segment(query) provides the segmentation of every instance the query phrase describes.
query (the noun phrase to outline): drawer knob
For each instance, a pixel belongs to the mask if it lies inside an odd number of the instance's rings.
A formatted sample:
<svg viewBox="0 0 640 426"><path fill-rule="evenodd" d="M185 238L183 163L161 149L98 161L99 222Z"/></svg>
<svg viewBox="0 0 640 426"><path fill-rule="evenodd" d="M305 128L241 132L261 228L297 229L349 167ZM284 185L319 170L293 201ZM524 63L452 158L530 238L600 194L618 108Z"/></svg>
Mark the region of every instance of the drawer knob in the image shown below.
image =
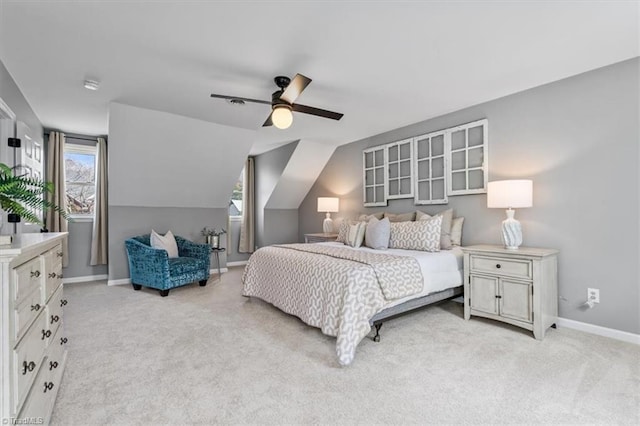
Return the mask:
<svg viewBox="0 0 640 426"><path fill-rule="evenodd" d="M49 330L42 330L42 339L40 340L44 340L45 338L49 338L51 335L51 331Z"/></svg>
<svg viewBox="0 0 640 426"><path fill-rule="evenodd" d="M59 316L55 315L52 315L51 318L51 324L55 323L59 321Z"/></svg>
<svg viewBox="0 0 640 426"><path fill-rule="evenodd" d="M56 273L54 272L52 272L48 274L49 279L50 278L54 278L56 277Z"/></svg>
<svg viewBox="0 0 640 426"><path fill-rule="evenodd" d="M501 268L501 264L496 264L496 268L499 269Z"/></svg>
<svg viewBox="0 0 640 426"><path fill-rule="evenodd" d="M54 386L53 382L45 382L44 385L44 393L46 393L48 389L49 390L53 389Z"/></svg>
<svg viewBox="0 0 640 426"><path fill-rule="evenodd" d="M57 274L57 278L61 278L59 279L63 278L63 274Z"/></svg>
<svg viewBox="0 0 640 426"><path fill-rule="evenodd" d="M36 270L37 271L32 271L31 273L31 277L39 277L40 275L40 271Z"/></svg>
<svg viewBox="0 0 640 426"><path fill-rule="evenodd" d="M63 345L67 343L68 341L69 340L65 337L61 338L60 341L61 343L59 344Z"/></svg>
<svg viewBox="0 0 640 426"><path fill-rule="evenodd" d="M503 297L501 295L497 295L495 296L497 299L501 299Z"/></svg>
<svg viewBox="0 0 640 426"><path fill-rule="evenodd" d="M28 363L25 360L23 363L23 369L22 374L25 375L28 373L26 372L30 372L34 370L36 366L35 362L32 361Z"/></svg>
<svg viewBox="0 0 640 426"><path fill-rule="evenodd" d="M64 306L68 304L66 303L68 303L66 299L62 299L60 302L60 306L62 307Z"/></svg>
<svg viewBox="0 0 640 426"><path fill-rule="evenodd" d="M31 311L39 311L41 307L39 304L34 304L36 305L31 305Z"/></svg>
<svg viewBox="0 0 640 426"><path fill-rule="evenodd" d="M56 255L58 257L62 257L63 255L63 253L61 252L57 252Z"/></svg>
<svg viewBox="0 0 640 426"><path fill-rule="evenodd" d="M56 361L50 361L50 371L58 367L58 362Z"/></svg>

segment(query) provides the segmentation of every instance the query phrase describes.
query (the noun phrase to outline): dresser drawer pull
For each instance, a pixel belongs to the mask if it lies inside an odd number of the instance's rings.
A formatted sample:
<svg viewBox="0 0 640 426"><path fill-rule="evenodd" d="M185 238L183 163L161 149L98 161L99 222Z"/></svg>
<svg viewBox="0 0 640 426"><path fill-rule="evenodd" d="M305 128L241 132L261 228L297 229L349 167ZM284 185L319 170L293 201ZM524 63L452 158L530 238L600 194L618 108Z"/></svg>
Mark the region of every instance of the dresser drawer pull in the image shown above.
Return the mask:
<svg viewBox="0 0 640 426"><path fill-rule="evenodd" d="M60 302L60 306L62 307L64 306L68 304L66 303L68 303L66 299L62 299Z"/></svg>
<svg viewBox="0 0 640 426"><path fill-rule="evenodd" d="M25 360L23 363L23 369L22 374L25 375L28 373L26 372L30 372L34 370L36 366L35 362L32 361L28 363Z"/></svg>
<svg viewBox="0 0 640 426"><path fill-rule="evenodd" d="M34 304L36 305L31 305L31 311L39 311L41 307L39 304Z"/></svg>
<svg viewBox="0 0 640 426"><path fill-rule="evenodd" d="M42 339L40 340L44 340L45 338L49 338L51 335L51 331L49 330L42 330Z"/></svg>
<svg viewBox="0 0 640 426"><path fill-rule="evenodd" d="M501 264L496 264L496 268L499 269L501 268Z"/></svg>
<svg viewBox="0 0 640 426"><path fill-rule="evenodd" d="M31 277L39 277L40 275L40 271L36 270L37 271L32 271L31 273Z"/></svg>
<svg viewBox="0 0 640 426"><path fill-rule="evenodd" d="M49 390L53 389L54 385L54 383L52 382L45 382L44 385L44 393L46 393L48 389Z"/></svg>
<svg viewBox="0 0 640 426"><path fill-rule="evenodd" d="M63 345L67 343L68 341L69 340L65 337L61 338L60 341L61 343L59 344Z"/></svg>
<svg viewBox="0 0 640 426"><path fill-rule="evenodd" d="M56 277L56 273L54 272L52 272L48 274L49 279L50 278L54 278Z"/></svg>
<svg viewBox="0 0 640 426"><path fill-rule="evenodd" d="M56 255L58 257L62 257L63 255L63 253L61 252L57 252Z"/></svg>
<svg viewBox="0 0 640 426"><path fill-rule="evenodd" d="M59 279L63 278L63 274L57 274L57 278L61 278Z"/></svg>
<svg viewBox="0 0 640 426"><path fill-rule="evenodd" d="M501 299L503 297L501 295L497 295L495 296L497 299Z"/></svg>
<svg viewBox="0 0 640 426"><path fill-rule="evenodd" d="M58 362L56 361L50 361L50 371L58 367Z"/></svg>
<svg viewBox="0 0 640 426"><path fill-rule="evenodd" d="M51 324L53 324L59 321L60 317L56 315L52 315L51 318Z"/></svg>

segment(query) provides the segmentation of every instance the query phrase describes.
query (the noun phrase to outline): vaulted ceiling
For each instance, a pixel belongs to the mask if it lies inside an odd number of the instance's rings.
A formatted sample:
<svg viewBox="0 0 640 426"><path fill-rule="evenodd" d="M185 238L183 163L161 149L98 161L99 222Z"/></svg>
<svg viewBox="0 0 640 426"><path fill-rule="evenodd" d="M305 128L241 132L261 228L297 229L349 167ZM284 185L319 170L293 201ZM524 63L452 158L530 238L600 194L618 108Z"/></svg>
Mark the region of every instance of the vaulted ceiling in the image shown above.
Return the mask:
<svg viewBox="0 0 640 426"><path fill-rule="evenodd" d="M101 134L107 133L108 105L112 101L258 131L253 154L298 139L338 145L603 66L638 56L638 2L544 2L522 1L505 2L465 1L461 2L319 1L278 2L158 1L1 1L0 6L0 57L45 127L78 133ZM273 76L301 73L314 80L297 101L346 114L340 122L295 113L291 129L260 128L270 111L269 105L247 104L240 107L208 96L211 92L268 100L274 89ZM82 88L86 77L101 81L100 90L93 92Z"/></svg>

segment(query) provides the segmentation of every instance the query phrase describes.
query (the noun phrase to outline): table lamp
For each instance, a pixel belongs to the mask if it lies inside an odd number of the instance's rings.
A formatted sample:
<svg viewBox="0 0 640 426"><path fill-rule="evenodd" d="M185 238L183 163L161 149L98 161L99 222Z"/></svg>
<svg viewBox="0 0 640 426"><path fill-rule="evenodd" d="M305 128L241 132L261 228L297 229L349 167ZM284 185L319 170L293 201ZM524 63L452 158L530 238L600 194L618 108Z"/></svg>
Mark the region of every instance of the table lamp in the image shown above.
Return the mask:
<svg viewBox="0 0 640 426"><path fill-rule="evenodd" d="M323 222L323 233L332 233L334 229L333 224L330 213L339 211L339 199L336 197L318 197L317 202L317 212L325 212L326 216Z"/></svg>
<svg viewBox="0 0 640 426"><path fill-rule="evenodd" d="M520 222L514 218L515 212L514 208L532 207L532 180L504 180L502 181L494 181L488 183L487 203L487 208L506 208L507 219L502 222L502 240L506 249L517 249L522 243L522 230Z"/></svg>

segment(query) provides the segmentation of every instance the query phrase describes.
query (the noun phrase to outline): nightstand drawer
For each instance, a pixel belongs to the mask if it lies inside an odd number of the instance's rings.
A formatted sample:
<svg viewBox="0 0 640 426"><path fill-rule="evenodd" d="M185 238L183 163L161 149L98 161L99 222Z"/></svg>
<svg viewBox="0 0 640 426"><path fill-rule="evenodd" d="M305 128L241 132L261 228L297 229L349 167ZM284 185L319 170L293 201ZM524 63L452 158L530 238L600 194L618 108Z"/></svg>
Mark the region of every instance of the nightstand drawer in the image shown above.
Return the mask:
<svg viewBox="0 0 640 426"><path fill-rule="evenodd" d="M470 271L473 272L487 273L493 275L498 275L528 279L532 279L532 261L525 259L510 259L495 257L472 255L470 257Z"/></svg>

